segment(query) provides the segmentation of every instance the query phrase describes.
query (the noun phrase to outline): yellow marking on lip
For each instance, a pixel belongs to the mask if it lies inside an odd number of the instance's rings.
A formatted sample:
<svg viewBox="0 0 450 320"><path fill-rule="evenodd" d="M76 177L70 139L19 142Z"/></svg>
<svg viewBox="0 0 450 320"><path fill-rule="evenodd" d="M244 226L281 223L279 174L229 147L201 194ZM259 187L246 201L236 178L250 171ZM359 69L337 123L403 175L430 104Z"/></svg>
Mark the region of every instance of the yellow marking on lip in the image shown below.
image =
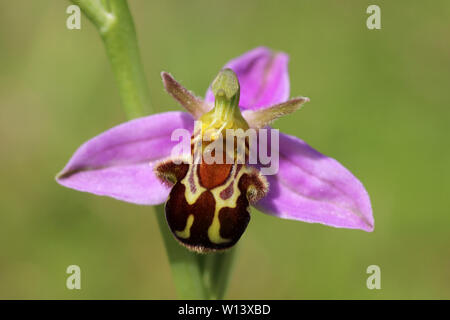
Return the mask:
<svg viewBox="0 0 450 320"><path fill-rule="evenodd" d="M236 175L237 164L235 163L227 180L221 185L210 190L215 200L215 207L213 219L208 229L208 237L211 242L217 244L227 243L232 241L232 239L222 238L220 234L220 230L221 226L219 216L220 210L225 207L236 208L237 204L237 200L241 193L238 187L239 181L243 174L247 173L250 171L244 164ZM197 171L198 167L195 163L191 163L187 173L184 178L180 181L185 187L185 199L189 205L194 205L204 191L208 190L206 188L200 185L200 180ZM177 236L184 238L190 238L190 229L194 219L192 214L188 218L185 230L181 231L176 231ZM233 194L227 199L222 199L220 193L231 185L233 189ZM202 146L195 143L199 136L193 136L194 145L193 150L194 155L197 154L198 148L202 148ZM194 193L191 189L190 177L192 177L195 188ZM203 128L201 128L199 135L203 135Z"/></svg>
<svg viewBox="0 0 450 320"><path fill-rule="evenodd" d="M237 204L237 200L241 193L238 187L239 181L243 174L248 173L249 171L246 166L242 166L237 176L235 178L235 173L238 166L234 163L232 171L229 176L231 180L224 184L211 190L211 194L212 193L215 200L215 210L213 220L210 227L208 229L208 234L209 240L213 243L217 244L226 243L231 241L231 239L222 238L220 235L220 226L219 213L222 208L227 207L232 208L236 208ZM220 193L224 190L231 185L233 183L233 192L231 197L225 200L220 197Z"/></svg>
<svg viewBox="0 0 450 320"><path fill-rule="evenodd" d="M176 235L181 238L186 239L190 238L190 230L193 224L194 220L194 215L192 214L188 216L185 228L183 231L175 231Z"/></svg>
<svg viewBox="0 0 450 320"><path fill-rule="evenodd" d="M200 185L199 180L199 178L197 172L193 172L193 175L192 172L193 170L197 170L198 166L194 164L190 164L189 167L188 171L186 175L181 181L181 182L185 187L185 198L188 204L193 205L204 191L207 189ZM192 193L189 178L192 174L193 178L196 191Z"/></svg>
<svg viewBox="0 0 450 320"><path fill-rule="evenodd" d="M194 156L190 159L192 160L189 164L188 170L184 178L179 182L185 186L185 199L189 205L193 205L204 191L206 191L206 188L202 187L200 183L198 175L196 171L199 168L196 164L196 159L195 159L199 146L201 151L201 144L199 145L197 141L199 139L201 139L201 126L200 129L200 136L194 136L192 140L194 144L193 148L193 152ZM190 183L189 179L192 175L193 179L193 183L195 187L195 192L192 192ZM196 122L194 131L198 131L198 128L201 123ZM200 151L200 157L201 153Z"/></svg>
<svg viewBox="0 0 450 320"><path fill-rule="evenodd" d="M211 225L208 229L208 235L209 239L212 243L219 244L226 243L231 241L231 239L226 239L221 237L220 234L220 222L218 217L219 211L216 205L216 209L215 211L213 220Z"/></svg>

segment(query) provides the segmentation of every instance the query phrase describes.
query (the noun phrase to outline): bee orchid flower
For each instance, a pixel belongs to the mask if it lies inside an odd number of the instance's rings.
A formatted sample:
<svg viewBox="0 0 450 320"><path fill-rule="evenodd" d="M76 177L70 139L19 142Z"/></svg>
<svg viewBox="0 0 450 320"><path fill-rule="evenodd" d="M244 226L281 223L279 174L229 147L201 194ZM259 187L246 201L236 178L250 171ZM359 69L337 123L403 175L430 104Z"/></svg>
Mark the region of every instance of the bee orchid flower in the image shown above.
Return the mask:
<svg viewBox="0 0 450 320"><path fill-rule="evenodd" d="M112 128L84 143L74 154L57 178L58 183L69 188L143 205L154 205L166 202L166 219L175 238L189 249L199 252L222 250L232 247L239 239L245 230L250 219L249 205L253 205L260 211L277 217L327 225L335 227L373 231L374 223L369 196L360 181L348 170L337 161L318 152L297 137L279 133L278 140L279 166L276 174L261 175L262 166L248 164L249 142L245 141L245 160L240 162L235 157L231 163L181 162L171 157L172 151L178 142L171 139L173 131L182 128L191 134L191 154L200 150L201 160L208 147L225 130L273 130L269 126L275 119L293 112L310 99L303 97L289 99L290 87L288 72L288 56L280 51L276 53L265 47L258 47L228 62L209 88L204 99L199 98L185 88L168 73L162 72L163 85L168 92L188 112L166 112L132 120ZM210 137L208 141L197 140L206 136Z"/></svg>

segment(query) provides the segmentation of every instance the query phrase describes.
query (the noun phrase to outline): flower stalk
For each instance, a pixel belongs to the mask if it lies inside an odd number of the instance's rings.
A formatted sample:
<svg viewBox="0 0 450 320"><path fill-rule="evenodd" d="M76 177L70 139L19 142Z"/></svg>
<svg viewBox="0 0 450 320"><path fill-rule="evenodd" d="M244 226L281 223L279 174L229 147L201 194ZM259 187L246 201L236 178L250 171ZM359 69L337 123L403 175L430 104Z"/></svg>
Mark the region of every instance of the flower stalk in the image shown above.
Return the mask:
<svg viewBox="0 0 450 320"><path fill-rule="evenodd" d="M131 14L126 0L111 0L107 1L93 0L71 0L77 5L96 27L103 41L117 84L122 104L128 119L132 119L143 116L151 111L150 95L140 57L135 29ZM218 299L223 298L227 286L234 249L229 252L220 254L200 255L190 252L178 244L171 234L166 224L163 204L154 207L159 227L167 252L178 296L183 299Z"/></svg>

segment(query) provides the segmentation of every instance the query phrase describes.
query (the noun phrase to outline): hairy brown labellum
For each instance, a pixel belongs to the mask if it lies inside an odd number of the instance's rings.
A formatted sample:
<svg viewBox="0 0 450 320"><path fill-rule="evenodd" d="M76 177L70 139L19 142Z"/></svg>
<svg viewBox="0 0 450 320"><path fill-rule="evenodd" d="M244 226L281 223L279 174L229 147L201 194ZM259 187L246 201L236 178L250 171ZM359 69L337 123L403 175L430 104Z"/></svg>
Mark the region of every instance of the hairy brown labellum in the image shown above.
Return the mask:
<svg viewBox="0 0 450 320"><path fill-rule="evenodd" d="M256 169L242 164L177 164L173 161L169 160L158 165L156 171L159 177L173 185L165 209L167 222L172 232L178 241L190 249L199 252L206 252L226 249L231 247L240 239L250 220L249 205L262 198L267 190L267 182Z"/></svg>

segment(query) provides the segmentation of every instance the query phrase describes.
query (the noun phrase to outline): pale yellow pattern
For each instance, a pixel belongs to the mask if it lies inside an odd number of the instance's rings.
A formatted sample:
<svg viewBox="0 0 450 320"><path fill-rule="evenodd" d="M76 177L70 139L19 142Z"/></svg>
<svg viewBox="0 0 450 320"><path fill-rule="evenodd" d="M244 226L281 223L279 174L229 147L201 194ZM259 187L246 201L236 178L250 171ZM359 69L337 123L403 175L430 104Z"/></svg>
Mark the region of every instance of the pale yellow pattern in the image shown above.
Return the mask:
<svg viewBox="0 0 450 320"><path fill-rule="evenodd" d="M195 163L190 163L188 171L184 178L180 181L185 187L185 198L189 205L193 205L204 191L206 191L206 188L202 187L200 184L198 175L193 171L197 169L197 167L195 164L196 159L195 158L198 154L199 150L199 146L201 149L201 142L200 145L198 141L199 136L197 134L193 141L194 145L194 157L193 162ZM189 177L193 177L195 189L197 191L193 192L191 191L191 187L189 181ZM196 121L194 132L198 130L197 128L202 124Z"/></svg>
<svg viewBox="0 0 450 320"><path fill-rule="evenodd" d="M198 175L194 172L193 175L192 171L197 169L197 166L195 165L190 164L189 167L188 171L186 175L181 181L181 182L185 187L185 198L186 200L189 205L193 205L204 191L207 191L205 190L207 189L200 185L199 179ZM189 182L189 178L192 173L193 178L196 192L191 192L191 187Z"/></svg>
<svg viewBox="0 0 450 320"><path fill-rule="evenodd" d="M220 226L219 213L221 209L227 207L232 208L236 208L237 204L237 200L241 193L238 187L239 181L243 174L250 172L246 166L242 166L239 172L235 178L235 174L237 169L237 165L235 164L226 183L211 190L211 194L212 193L215 200L215 210L212 224L211 225L208 230L208 236L211 242L217 244L226 243L231 241L231 239L225 239L220 236ZM220 197L220 193L224 190L231 185L233 183L233 192L231 197L225 200Z"/></svg>
<svg viewBox="0 0 450 320"><path fill-rule="evenodd" d="M215 208L213 220L210 227L208 229L208 237L212 243L219 244L230 242L231 240L220 237L220 226L219 213L221 209L226 207L231 208L236 208L237 204L237 200L241 193L238 187L239 181L243 174L252 172L244 164L236 176L237 165L233 164L232 169L228 178L223 184L210 190L215 200ZM199 177L197 173L192 171L197 169L199 167L194 164L190 164L187 174L180 182L185 186L185 199L189 205L193 205L205 190L207 189L200 185ZM193 216L190 215L187 221L185 231L177 231L177 235L181 237L179 233L189 237L190 235L190 228L193 222ZM221 192L230 186L232 185L233 191L231 197L225 200L220 197ZM197 142L198 136L194 140L194 156L201 145ZM195 188L195 192L192 193L189 179L192 175ZM224 112L228 110L221 110Z"/></svg>
<svg viewBox="0 0 450 320"><path fill-rule="evenodd" d="M185 228L183 231L175 231L176 235L181 238L188 239L190 236L190 230L193 224L194 220L194 215L190 214L188 217Z"/></svg>
<svg viewBox="0 0 450 320"><path fill-rule="evenodd" d="M238 187L239 181L243 174L252 172L245 166L242 167L236 176L236 171L238 166L234 164L227 180L224 184L210 190L215 200L215 208L213 220L210 227L208 229L208 237L212 243L219 244L230 242L232 240L220 237L220 226L219 213L221 209L226 207L231 208L236 208L237 204L237 200L241 193ZM206 189L199 184L199 179L195 173L193 176L196 189L195 193L191 192L188 180L188 175L191 170L195 170L196 166L191 164L186 177L181 181L185 186L185 197L187 202L191 205L195 203L199 197ZM187 220L185 229L182 231L176 231L177 236L186 239L190 237L190 229L194 221L194 216L190 214ZM233 192L230 198L224 200L220 196L221 192L230 186L232 184Z"/></svg>

